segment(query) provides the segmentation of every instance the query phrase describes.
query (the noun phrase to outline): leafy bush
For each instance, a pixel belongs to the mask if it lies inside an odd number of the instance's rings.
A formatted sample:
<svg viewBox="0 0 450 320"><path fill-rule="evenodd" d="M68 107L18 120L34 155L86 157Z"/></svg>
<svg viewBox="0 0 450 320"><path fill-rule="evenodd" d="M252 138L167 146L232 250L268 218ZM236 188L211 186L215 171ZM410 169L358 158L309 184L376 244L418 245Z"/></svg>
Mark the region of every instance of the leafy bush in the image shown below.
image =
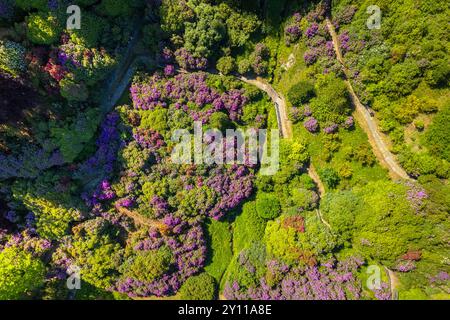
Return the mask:
<svg viewBox="0 0 450 320"><path fill-rule="evenodd" d="M304 80L293 85L289 90L287 96L289 100L293 105L298 107L305 103L309 102L315 95L315 89L313 84Z"/></svg>
<svg viewBox="0 0 450 320"><path fill-rule="evenodd" d="M73 236L67 245L62 247L58 255L64 253L73 259L73 263L78 266L82 266L81 277L84 281L94 286L105 290L109 289L114 282L118 277L118 270L122 263L122 250L120 245L115 237L118 231L111 223L101 218L97 218L85 222L73 228ZM157 272L154 269L150 272Z"/></svg>
<svg viewBox="0 0 450 320"><path fill-rule="evenodd" d="M226 34L226 29L223 21L217 17L217 8L208 4L202 3L194 7L196 15L196 22L185 22L185 32L184 36L185 44L185 48L196 55L196 57L202 57L209 58L213 55Z"/></svg>
<svg viewBox="0 0 450 320"><path fill-rule="evenodd" d="M29 16L27 20L27 32L29 40L35 44L48 45L54 44L58 41L63 29L61 24L57 17L51 13L34 13Z"/></svg>
<svg viewBox="0 0 450 320"><path fill-rule="evenodd" d="M333 189L337 187L340 182L340 178L337 172L331 168L326 168L321 171L320 170L320 175L321 179L329 188Z"/></svg>
<svg viewBox="0 0 450 320"><path fill-rule="evenodd" d="M23 299L27 294L43 285L45 278L45 265L38 259L34 258L31 254L14 247L9 247L0 251L0 300L12 300Z"/></svg>
<svg viewBox="0 0 450 320"><path fill-rule="evenodd" d="M277 218L281 213L281 207L280 202L278 198L275 194L271 193L258 193L256 201L256 209L260 217L264 218L269 220Z"/></svg>
<svg viewBox="0 0 450 320"><path fill-rule="evenodd" d="M106 0L102 0L101 4L98 7L98 11L105 14L110 17L119 17L117 16L125 17L129 16L132 12L131 1L126 1Z"/></svg>
<svg viewBox="0 0 450 320"><path fill-rule="evenodd" d="M60 126L56 123L50 123L50 133L52 141L61 151L65 161L68 163L72 163L80 154L83 150L87 143L93 139L99 125L100 119L98 111L94 109L90 109L83 113L79 114L76 118L73 119L64 126Z"/></svg>
<svg viewBox="0 0 450 320"><path fill-rule="evenodd" d="M186 300L211 300L215 299L216 285L215 281L213 277L206 273L202 273L202 274L188 278L186 282L182 286L179 291L181 299Z"/></svg>

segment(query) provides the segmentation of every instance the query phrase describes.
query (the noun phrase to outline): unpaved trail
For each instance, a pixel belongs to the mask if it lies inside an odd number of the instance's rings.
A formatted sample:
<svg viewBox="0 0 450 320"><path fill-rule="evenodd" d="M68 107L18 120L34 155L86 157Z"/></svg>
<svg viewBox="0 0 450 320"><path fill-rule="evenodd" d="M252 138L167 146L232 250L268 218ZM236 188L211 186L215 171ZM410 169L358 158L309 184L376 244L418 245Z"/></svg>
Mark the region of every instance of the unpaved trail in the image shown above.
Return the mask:
<svg viewBox="0 0 450 320"><path fill-rule="evenodd" d="M390 151L381 134L374 120L365 106L361 102L355 92L350 80L349 71L344 62L337 34L330 20L327 17L326 21L328 29L333 41L333 44L337 59L342 66L346 78L345 81L347 87L352 101L355 107L355 118L368 136L370 144L371 144L375 154L382 165L388 169L392 178L396 179L400 178L410 180L411 179L403 168L398 163L394 156Z"/></svg>

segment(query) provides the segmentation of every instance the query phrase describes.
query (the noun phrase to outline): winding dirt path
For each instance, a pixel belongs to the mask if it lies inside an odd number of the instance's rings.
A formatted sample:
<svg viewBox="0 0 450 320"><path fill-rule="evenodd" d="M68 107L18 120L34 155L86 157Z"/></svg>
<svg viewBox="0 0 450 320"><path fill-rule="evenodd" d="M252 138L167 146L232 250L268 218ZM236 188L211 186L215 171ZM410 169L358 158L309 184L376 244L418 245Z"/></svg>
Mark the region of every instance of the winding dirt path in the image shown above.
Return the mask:
<svg viewBox="0 0 450 320"><path fill-rule="evenodd" d="M264 80L260 78L252 79L247 78L243 76L240 76L239 79L244 82L254 86L267 93L274 103L276 110L278 126L281 131L281 136L286 139L292 139L293 135L292 126L287 114L287 106L286 99L280 94L268 83Z"/></svg>
<svg viewBox="0 0 450 320"><path fill-rule="evenodd" d="M345 81L347 87L352 101L355 107L355 118L368 136L370 144L371 144L375 154L382 165L388 169L392 178L396 179L400 178L410 180L411 179L403 168L398 163L394 156L390 151L381 134L374 120L365 106L361 102L355 92L350 80L350 73L345 64L340 47L338 37L334 27L328 17L326 21L328 29L333 41L333 44L337 59L342 66L346 78Z"/></svg>

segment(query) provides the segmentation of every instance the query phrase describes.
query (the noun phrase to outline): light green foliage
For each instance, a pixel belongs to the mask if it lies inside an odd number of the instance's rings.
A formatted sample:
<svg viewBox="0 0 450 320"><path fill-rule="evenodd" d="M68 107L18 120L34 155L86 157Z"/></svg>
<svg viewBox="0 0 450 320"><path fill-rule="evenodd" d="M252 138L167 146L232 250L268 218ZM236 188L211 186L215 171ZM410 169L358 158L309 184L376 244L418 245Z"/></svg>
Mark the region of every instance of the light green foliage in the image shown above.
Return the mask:
<svg viewBox="0 0 450 320"><path fill-rule="evenodd" d="M329 223L333 232L339 236L339 240L347 244L347 246L353 237L354 227L355 215L363 209L362 205L362 199L352 192L350 191L341 191L343 192L331 193L327 193L321 204L321 210L324 220Z"/></svg>
<svg viewBox="0 0 450 320"><path fill-rule="evenodd" d="M306 141L298 139L294 141L284 140L280 141L280 151L281 163L282 167L287 167L296 169L300 169L306 163L309 158L308 145Z"/></svg>
<svg viewBox="0 0 450 320"><path fill-rule="evenodd" d="M44 284L45 270L44 264L38 259L34 258L31 254L14 247L9 247L0 251L0 300L13 300L22 299L26 297L28 293L40 287Z"/></svg>
<svg viewBox="0 0 450 320"><path fill-rule="evenodd" d="M16 75L21 72L25 70L26 67L25 62L25 49L20 44L10 41L0 41L0 69L12 74L12 75Z"/></svg>
<svg viewBox="0 0 450 320"><path fill-rule="evenodd" d="M237 252L228 269L225 277L223 283L230 281L237 281L241 286L247 287L256 286L259 282L261 278L265 276L266 272L266 266L265 264L267 255L265 246L263 242L260 241L249 244L247 248Z"/></svg>
<svg viewBox="0 0 450 320"><path fill-rule="evenodd" d="M395 116L400 123L403 124L408 124L412 122L419 113L420 107L420 102L419 100L416 96L412 95L407 97L404 103L399 105L398 106L394 112Z"/></svg>
<svg viewBox="0 0 450 320"><path fill-rule="evenodd" d="M158 132L164 136L168 129L168 113L167 109L161 108L157 108L150 111L143 111L142 115L140 127L144 129L152 129Z"/></svg>
<svg viewBox="0 0 450 320"><path fill-rule="evenodd" d="M303 188L295 188L291 190L291 195L290 199L289 199L294 207L298 210L310 210L314 209L317 205L318 200L318 196L315 191L305 189Z"/></svg>
<svg viewBox="0 0 450 320"><path fill-rule="evenodd" d="M142 149L137 143L138 142L133 141L120 151L119 156L119 160L125 168L129 169L135 172L142 170L149 160L150 158L150 150L146 149Z"/></svg>
<svg viewBox="0 0 450 320"><path fill-rule="evenodd" d="M216 129L224 133L227 129L233 129L232 124L229 118L225 113L221 112L215 112L210 118L208 126L212 129Z"/></svg>
<svg viewBox="0 0 450 320"><path fill-rule="evenodd" d="M225 4L221 4L219 9L225 18L228 36L231 47L241 47L247 44L252 35L257 31L261 24L256 15L252 13L248 12L238 12L232 9Z"/></svg>
<svg viewBox="0 0 450 320"><path fill-rule="evenodd" d="M80 114L75 118L68 121L64 126L60 126L55 122L50 122L50 134L52 141L61 151L65 161L68 163L72 163L80 154L88 143L92 140L97 130L100 119L100 115L96 109L90 109L85 112Z"/></svg>
<svg viewBox="0 0 450 320"><path fill-rule="evenodd" d="M233 255L232 248L232 231L229 222L221 222L210 218L206 226L208 236L209 254L207 264L205 267L205 271L210 275L219 283L222 277L222 276L231 260Z"/></svg>
<svg viewBox="0 0 450 320"><path fill-rule="evenodd" d="M356 194L363 199L363 205L360 211L355 212L355 220L354 227L358 230L354 240L354 246L358 248L365 255L388 265L392 265L399 256L406 253L409 248L420 246L423 234L430 234L429 226L421 215L415 214L411 206L406 197L406 187L402 185L387 181L381 181L377 182L372 182L363 187L358 188Z"/></svg>
<svg viewBox="0 0 450 320"><path fill-rule="evenodd" d="M194 217L200 214L204 214L207 209L212 207L215 202L217 196L215 191L207 186L204 186L200 188L194 188L191 190L185 190L178 192L176 197L179 202L178 208L178 212L183 215L189 217Z"/></svg>
<svg viewBox="0 0 450 320"><path fill-rule="evenodd" d="M85 102L89 96L89 92L86 86L83 82L76 82L73 76L73 74L69 74L59 82L61 96L71 102Z"/></svg>
<svg viewBox="0 0 450 320"><path fill-rule="evenodd" d="M170 34L174 34L181 33L184 27L184 22L189 20L195 16L193 9L186 5L185 3L178 0L163 0L160 8L161 24L162 29Z"/></svg>
<svg viewBox="0 0 450 320"><path fill-rule="evenodd" d="M328 74L326 75L320 75L316 84L316 88L317 96L311 100L311 107L314 113L314 116L320 121L329 121L339 123L343 121L350 110L351 105L348 98L347 88L344 82L333 74Z"/></svg>
<svg viewBox="0 0 450 320"><path fill-rule="evenodd" d="M310 82L304 81L300 81L292 86L289 90L287 96L289 100L293 105L298 107L305 103L309 102L315 95L315 90L314 85Z"/></svg>
<svg viewBox="0 0 450 320"><path fill-rule="evenodd" d="M62 31L62 27L61 23L55 15L51 13L34 13L29 16L27 20L27 27L28 37L30 41L36 44L46 45L50 45L55 43L58 41Z"/></svg>
<svg viewBox="0 0 450 320"><path fill-rule="evenodd" d="M256 201L256 209L260 217L264 218L269 220L277 218L281 213L281 207L280 202L278 198L275 194L267 193L258 193Z"/></svg>
<svg viewBox="0 0 450 320"><path fill-rule="evenodd" d="M199 275L188 278L186 282L182 285L179 292L182 300L213 300L215 297L216 288L216 284L214 278L207 273L202 273Z"/></svg>
<svg viewBox="0 0 450 320"><path fill-rule="evenodd" d="M68 44L67 50L69 50L74 59L79 62L81 66L69 66L70 71L73 73L75 82L78 83L85 83L88 87L92 86L105 79L116 63L115 59L103 49L91 48L87 48L81 45Z"/></svg>
<svg viewBox="0 0 450 320"><path fill-rule="evenodd" d="M449 127L450 119L450 104L447 104L444 109L439 112L433 120L433 122L426 132L426 141L428 146L430 150L434 155L450 161L450 125Z"/></svg>
<svg viewBox="0 0 450 320"><path fill-rule="evenodd" d="M161 276L168 271L168 269L174 261L173 255L170 250L170 249L166 247L159 248L161 249L150 251L141 251L137 252L136 256L132 257L129 261L127 261L123 267L125 277L130 277L138 280L144 282L149 283L153 281Z"/></svg>

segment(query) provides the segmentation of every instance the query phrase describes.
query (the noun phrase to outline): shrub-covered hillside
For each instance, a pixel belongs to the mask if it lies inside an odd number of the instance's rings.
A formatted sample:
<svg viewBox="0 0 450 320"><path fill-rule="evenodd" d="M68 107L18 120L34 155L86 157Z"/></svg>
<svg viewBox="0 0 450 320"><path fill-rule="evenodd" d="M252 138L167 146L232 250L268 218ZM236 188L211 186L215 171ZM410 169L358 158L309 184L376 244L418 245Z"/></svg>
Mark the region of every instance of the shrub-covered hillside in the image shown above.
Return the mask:
<svg viewBox="0 0 450 320"><path fill-rule="evenodd" d="M67 299L90 300L136 299L231 300L338 300L449 299L450 258L449 253L449 169L450 65L448 21L450 9L446 1L377 1L381 13L380 28L373 28L373 2L362 0L310 1L278 0L76 0L0 0L0 299ZM263 164L251 162L251 146L229 152L229 148L240 146L239 140L220 142L218 137L232 130L250 138L266 129L279 130L280 139L263 139L260 153L277 161L274 173L268 176ZM67 29L67 22L78 10L67 12L69 5L79 6L81 17L80 29ZM244 160L233 164L224 160L241 155ZM188 156L181 163L173 156L181 153ZM199 142L198 133L209 131ZM216 155L204 161L204 154Z"/></svg>

